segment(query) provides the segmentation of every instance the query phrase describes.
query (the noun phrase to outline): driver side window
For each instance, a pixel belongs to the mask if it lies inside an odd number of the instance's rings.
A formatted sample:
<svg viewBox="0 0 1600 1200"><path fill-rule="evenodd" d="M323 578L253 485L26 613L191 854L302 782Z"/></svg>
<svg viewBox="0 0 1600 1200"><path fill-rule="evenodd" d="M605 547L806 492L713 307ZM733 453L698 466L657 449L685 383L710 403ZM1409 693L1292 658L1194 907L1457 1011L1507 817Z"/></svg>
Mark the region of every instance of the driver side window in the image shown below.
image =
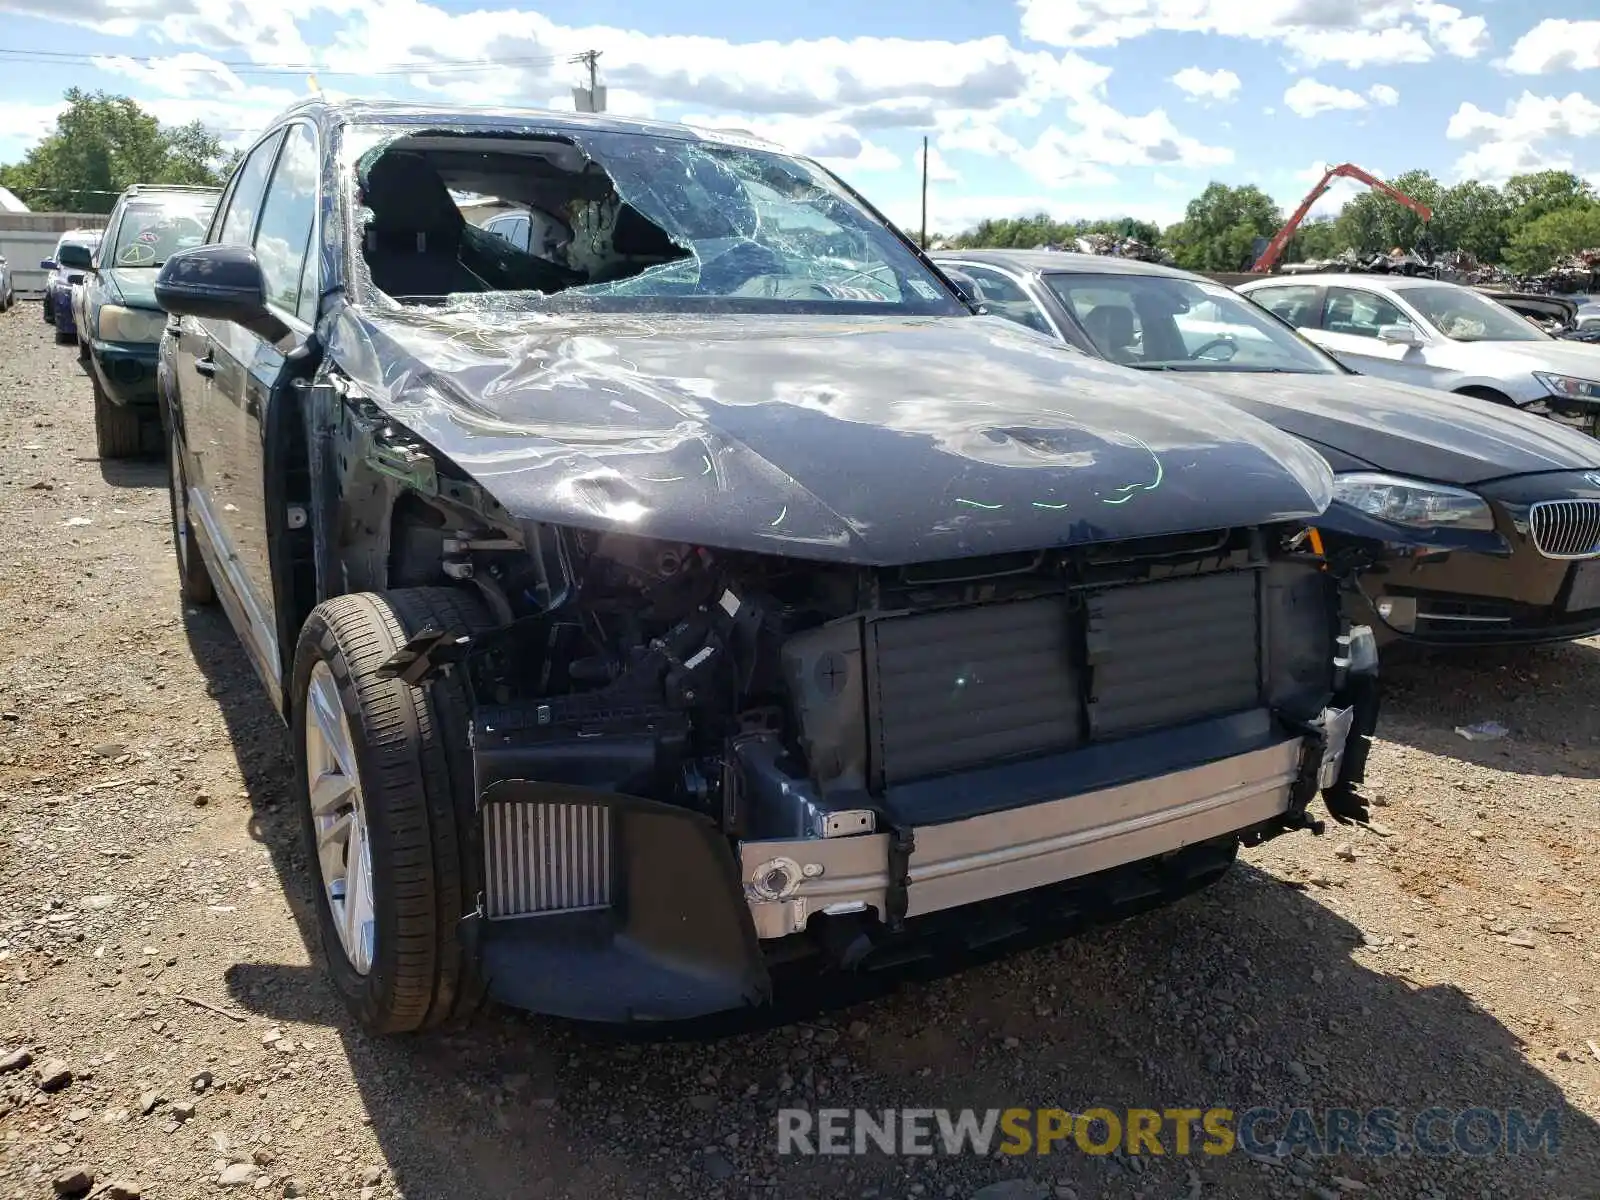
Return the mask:
<svg viewBox="0 0 1600 1200"><path fill-rule="evenodd" d="M1329 287L1321 327L1328 332L1376 339L1383 327L1396 325L1414 328L1413 323L1391 302L1376 294L1349 288Z"/></svg>
<svg viewBox="0 0 1600 1200"><path fill-rule="evenodd" d="M990 313L1039 332L1054 336L1054 332L1037 305L1017 282L1002 272L991 268L963 263L958 268L978 283L982 291L982 298Z"/></svg>
<svg viewBox="0 0 1600 1200"><path fill-rule="evenodd" d="M281 131L272 135L255 147L238 167L227 204L227 210L222 216L218 241L223 244L249 245L278 146L282 139Z"/></svg>

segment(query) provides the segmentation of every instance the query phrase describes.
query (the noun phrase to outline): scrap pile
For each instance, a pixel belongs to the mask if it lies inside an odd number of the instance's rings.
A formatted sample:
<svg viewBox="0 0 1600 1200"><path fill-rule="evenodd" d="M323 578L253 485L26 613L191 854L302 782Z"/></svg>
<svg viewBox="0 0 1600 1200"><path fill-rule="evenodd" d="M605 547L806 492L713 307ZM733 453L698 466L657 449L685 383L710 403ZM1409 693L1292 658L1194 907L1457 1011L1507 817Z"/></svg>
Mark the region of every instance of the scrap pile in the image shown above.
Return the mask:
<svg viewBox="0 0 1600 1200"><path fill-rule="evenodd" d="M1330 272L1398 274L1414 276L1436 274L1436 266L1416 250L1406 251L1397 247L1389 252L1363 256L1350 247L1334 258L1286 265L1282 269L1283 274L1304 274Z"/></svg>
<svg viewBox="0 0 1600 1200"><path fill-rule="evenodd" d="M1125 258L1154 263L1170 265L1175 261L1168 252L1161 248L1131 237L1121 237L1106 233L1090 233L1078 237L1070 244L1048 243L1035 248L1053 251L1074 251L1080 253Z"/></svg>

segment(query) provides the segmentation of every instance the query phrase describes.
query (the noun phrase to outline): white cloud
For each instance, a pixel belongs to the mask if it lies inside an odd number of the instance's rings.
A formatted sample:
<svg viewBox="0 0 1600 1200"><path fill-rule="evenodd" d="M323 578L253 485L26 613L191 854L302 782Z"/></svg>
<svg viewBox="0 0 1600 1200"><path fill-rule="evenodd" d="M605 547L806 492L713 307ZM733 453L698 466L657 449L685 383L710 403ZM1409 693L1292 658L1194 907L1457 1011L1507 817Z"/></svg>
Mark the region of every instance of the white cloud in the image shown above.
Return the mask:
<svg viewBox="0 0 1600 1200"><path fill-rule="evenodd" d="M1298 116L1308 118L1324 112L1340 110L1358 110L1367 107L1368 99L1357 92L1322 83L1306 76L1298 80L1285 91L1283 98L1285 105Z"/></svg>
<svg viewBox="0 0 1600 1200"><path fill-rule="evenodd" d="M124 56L93 56L91 61L96 67L172 97L225 97L247 103L283 108L300 98L300 94L283 87L248 84L227 65L206 55L194 52L140 61Z"/></svg>
<svg viewBox="0 0 1600 1200"><path fill-rule="evenodd" d="M1322 83L1308 76L1298 80L1285 91L1283 99L1287 107L1297 115L1308 118L1328 111L1356 111L1375 105L1387 107L1398 103L1399 93L1394 87L1384 84L1374 84L1364 95L1355 91Z"/></svg>
<svg viewBox="0 0 1600 1200"><path fill-rule="evenodd" d="M1549 150L1543 143L1558 138L1586 138L1600 133L1600 104L1575 90L1564 97L1538 96L1525 91L1496 114L1464 101L1452 116L1445 131L1448 139L1468 141L1481 139L1481 143L1456 161L1456 172L1463 178L1502 180L1514 174L1545 169L1571 169L1571 158L1564 153Z"/></svg>
<svg viewBox="0 0 1600 1200"><path fill-rule="evenodd" d="M1572 20L1556 18L1542 20L1515 42L1504 63L1505 68L1518 74L1541 74L1564 70L1588 70L1600 68L1600 20Z"/></svg>
<svg viewBox="0 0 1600 1200"><path fill-rule="evenodd" d="M945 159L941 154L938 147L930 145L927 151L927 175L930 183L960 183L961 175ZM919 155L919 166L921 161Z"/></svg>
<svg viewBox="0 0 1600 1200"><path fill-rule="evenodd" d="M1457 7L1428 0L1258 0L1244 12L1238 0L1021 0L1023 36L1042 43L1060 46L1108 46L1157 31L1189 32L1279 42L1308 64L1339 63L1348 66L1427 61L1440 52L1463 58L1476 57L1489 43L1485 19L1466 15Z"/></svg>
<svg viewBox="0 0 1600 1200"><path fill-rule="evenodd" d="M1239 77L1232 71L1224 68L1209 73L1196 65L1179 70L1169 81L1194 98L1207 98L1220 101L1231 100L1242 86Z"/></svg>

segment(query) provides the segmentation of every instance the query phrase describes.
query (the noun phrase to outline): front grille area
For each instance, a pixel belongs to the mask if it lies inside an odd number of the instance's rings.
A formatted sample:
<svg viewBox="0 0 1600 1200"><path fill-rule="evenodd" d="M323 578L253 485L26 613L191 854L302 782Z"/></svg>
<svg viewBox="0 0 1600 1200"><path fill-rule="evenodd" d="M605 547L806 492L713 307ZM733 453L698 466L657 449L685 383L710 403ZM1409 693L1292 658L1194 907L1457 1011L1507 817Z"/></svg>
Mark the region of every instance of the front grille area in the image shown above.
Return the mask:
<svg viewBox="0 0 1600 1200"><path fill-rule="evenodd" d="M886 786L1016 758L1044 754L1256 707L1261 703L1262 661L1257 573L1244 570L1085 592L1078 603L1059 597L978 606L879 620L868 625L869 707L877 775Z"/></svg>
<svg viewBox="0 0 1600 1200"><path fill-rule="evenodd" d="M1257 578L1253 572L1236 572L1107 590L1089 599L1088 651L1093 672L1089 715L1092 738L1102 740L1251 708L1259 703L1261 673Z"/></svg>
<svg viewBox="0 0 1600 1200"><path fill-rule="evenodd" d="M892 784L1016 756L1069 748L1079 740L1081 703L1078 675L1072 663L1069 612L1064 596L893 618L870 624L876 682L868 704L876 719L884 782Z"/></svg>
<svg viewBox="0 0 1600 1200"><path fill-rule="evenodd" d="M603 908L612 903L613 811L604 805L517 803L495 802L483 807L483 842L485 858L485 911L487 918L496 919Z"/></svg>
<svg viewBox="0 0 1600 1200"><path fill-rule="evenodd" d="M1559 559L1590 558L1600 556L1600 500L1571 499L1535 502L1530 510L1530 532L1535 546L1544 557Z"/></svg>

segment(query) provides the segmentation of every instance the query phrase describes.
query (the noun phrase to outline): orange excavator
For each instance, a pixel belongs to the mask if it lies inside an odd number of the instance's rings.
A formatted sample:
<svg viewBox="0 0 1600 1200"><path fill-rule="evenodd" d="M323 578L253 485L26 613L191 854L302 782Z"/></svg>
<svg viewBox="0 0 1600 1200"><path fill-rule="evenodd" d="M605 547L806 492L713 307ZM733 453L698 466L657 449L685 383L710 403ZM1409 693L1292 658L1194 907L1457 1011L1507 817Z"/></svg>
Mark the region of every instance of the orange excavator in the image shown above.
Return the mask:
<svg viewBox="0 0 1600 1200"><path fill-rule="evenodd" d="M1252 267L1252 271L1263 273L1270 271L1316 200L1320 198L1337 177L1353 178L1362 182L1416 213L1425 225L1431 221L1432 211L1428 206L1409 197L1381 179L1353 164L1347 163L1329 167L1285 224L1276 234Z"/></svg>

